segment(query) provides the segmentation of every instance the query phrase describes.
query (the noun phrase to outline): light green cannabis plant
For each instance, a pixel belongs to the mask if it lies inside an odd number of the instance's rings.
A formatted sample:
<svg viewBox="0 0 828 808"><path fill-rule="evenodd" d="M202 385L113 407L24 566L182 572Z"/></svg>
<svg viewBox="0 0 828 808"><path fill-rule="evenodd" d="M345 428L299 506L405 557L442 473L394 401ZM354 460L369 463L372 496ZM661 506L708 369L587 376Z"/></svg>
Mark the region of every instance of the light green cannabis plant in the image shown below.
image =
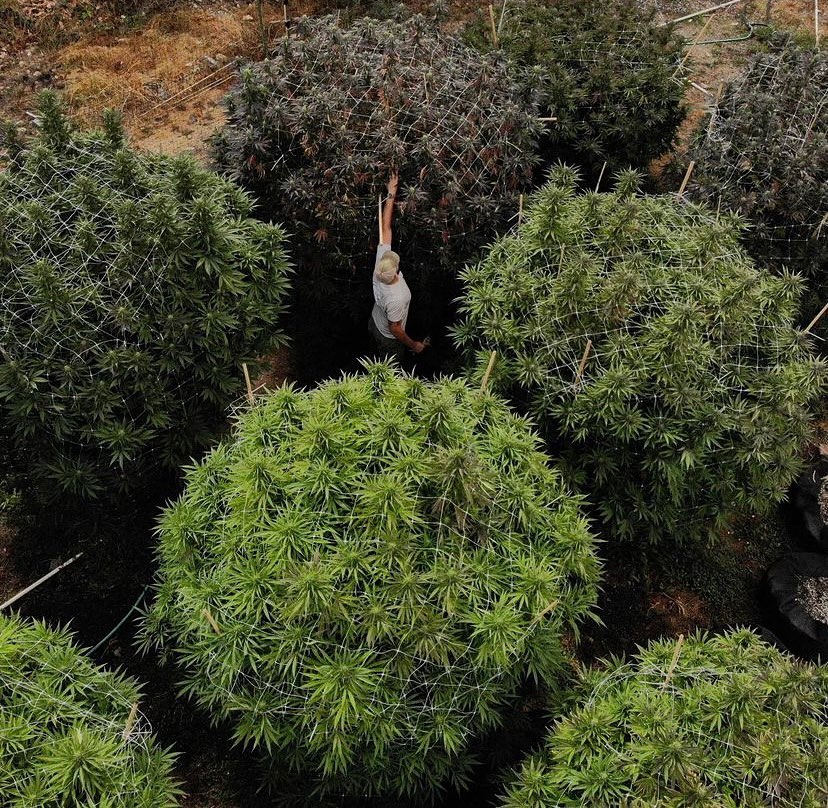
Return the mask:
<svg viewBox="0 0 828 808"><path fill-rule="evenodd" d="M73 645L71 633L14 617L0 616L0 805L10 808L175 808L180 790L170 777L174 756L157 745L140 713L132 708L140 703L140 690L134 681L97 666Z"/></svg>
<svg viewBox="0 0 828 808"><path fill-rule="evenodd" d="M133 489L158 467L174 468L208 443L242 385L239 363L284 341L280 326L289 272L282 229L250 219L252 200L233 184L199 167L192 158L140 153L127 147L118 117L109 113L102 131L73 132L54 94L41 96L39 136L24 144L10 127L0 149L0 244L0 428L7 440L7 454L21 456L28 472L46 491L89 499L119 488Z"/></svg>
<svg viewBox="0 0 828 808"><path fill-rule="evenodd" d="M496 243L481 262L465 269L460 323L455 329L456 341L480 372L492 348L499 352L493 383L536 419L552 452L562 458L612 534L622 537L641 536L654 542L714 535L734 509L764 513L779 502L798 469L798 451L809 429L809 407L822 389L825 366L812 355L809 338L795 329L802 278L785 272L777 276L756 268L739 245L742 223L734 214L717 213L671 196L643 196L636 193L637 177L632 171L620 175L614 192L578 194L575 171L559 166L551 172L549 183L532 198L520 229Z"/></svg>
<svg viewBox="0 0 828 808"><path fill-rule="evenodd" d="M701 808L819 808L828 804L828 763L825 758L828 730L824 720L828 702L828 667L800 663L768 645L747 629L718 636L697 635L684 642L667 640L651 643L631 664L612 659L601 668L583 671L580 706L554 725L540 754L526 762L511 782L501 803L505 808L592 808L697 806Z"/></svg>
<svg viewBox="0 0 828 808"><path fill-rule="evenodd" d="M593 613L598 568L593 541L578 506L542 453L531 427L496 398L455 379L428 383L404 376L387 364L372 364L364 375L343 378L306 393L283 387L240 415L234 435L188 472L185 494L164 513L160 526L160 571L155 602L146 619L143 639L179 665L185 693L216 716L234 723L236 740L271 757L276 774L293 774L309 794L423 795L466 782L476 737L500 724L502 712L527 679L554 689L568 658L561 641L577 639L579 623Z"/></svg>

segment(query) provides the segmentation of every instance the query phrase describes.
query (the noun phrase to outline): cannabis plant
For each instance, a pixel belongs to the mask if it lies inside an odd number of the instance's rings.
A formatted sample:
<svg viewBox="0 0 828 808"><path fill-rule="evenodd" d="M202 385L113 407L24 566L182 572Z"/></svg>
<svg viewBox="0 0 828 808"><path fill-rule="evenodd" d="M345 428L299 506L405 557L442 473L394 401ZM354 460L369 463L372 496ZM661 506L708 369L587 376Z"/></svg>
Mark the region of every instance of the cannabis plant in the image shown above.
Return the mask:
<svg viewBox="0 0 828 808"><path fill-rule="evenodd" d="M820 393L825 367L812 356L808 338L793 328L802 280L786 272L776 276L755 267L738 244L743 227L738 217L677 200L675 196L643 196L636 194L637 175L623 172L613 192L578 194L575 171L559 166L551 172L549 183L531 199L522 228L494 244L483 261L464 270L465 296L461 304L462 321L455 329L456 342L480 368L492 348L499 351L494 383L536 418L553 453L562 457L612 533L620 537L641 536L654 541L700 537L721 527L732 508L763 513L779 502L798 468L797 454L809 426L808 406Z"/></svg>
<svg viewBox="0 0 828 808"><path fill-rule="evenodd" d="M605 160L611 169L629 166L645 167L652 159L670 150L674 135L686 112L683 99L687 84L684 66L684 41L671 26L654 23L655 6L646 12L633 0L518 0L504 8L497 41L499 49L522 70L526 81L539 90L543 116L556 119L547 123L541 150L554 159L572 160L594 173L600 171ZM466 29L466 39L485 52L492 50L492 35L489 20L482 15Z"/></svg>
<svg viewBox="0 0 828 808"><path fill-rule="evenodd" d="M748 249L761 264L777 272L787 267L807 276L815 297L808 311L826 303L828 262L828 106L824 103L828 85L828 57L820 50L802 49L783 39L782 47L753 57L744 74L727 86L717 107L701 127L688 156L697 161L689 192L697 199L740 212L752 225L742 236Z"/></svg>
<svg viewBox="0 0 828 808"><path fill-rule="evenodd" d="M228 404L240 391L239 362L282 341L279 326L288 274L282 230L248 218L253 204L244 192L187 158L145 154L127 148L117 116L107 114L103 131L73 132L51 93L40 101L40 133L31 143L20 142L12 128L7 131L2 159L8 164L0 174L0 410L10 452L22 454L31 474L52 490L90 498L116 487L140 482L156 463L173 468L206 443Z"/></svg>
<svg viewBox="0 0 828 808"><path fill-rule="evenodd" d="M216 716L233 722L236 741L272 757L275 774L294 777L309 794L422 795L466 783L476 737L500 724L502 711L526 679L554 688L567 659L567 648L595 604L598 567L592 539L575 499L548 464L529 425L496 398L455 379L428 383L404 376L387 364L372 364L364 375L343 378L306 393L283 387L240 415L234 435L188 472L186 492L160 519L160 569L156 600L146 618L143 641L177 662L183 677L182 691Z"/></svg>
<svg viewBox="0 0 828 808"><path fill-rule="evenodd" d="M720 636L697 635L685 641L667 640L651 643L631 664L612 659L599 669L583 671L579 707L554 725L540 754L525 763L508 788L501 804L507 808L549 808L553 806L736 806L791 808L817 808L828 804L828 765L824 757L828 734L824 718L828 703L828 668L806 665L765 644L749 630L736 630Z"/></svg>
<svg viewBox="0 0 828 808"><path fill-rule="evenodd" d="M322 297L330 298L330 280L360 279L370 287L370 252L376 243L378 202L392 171L400 175L399 207L394 222L394 248L403 255L409 281L430 269L443 269L488 241L517 209L518 197L531 178L536 133L541 129L532 100L497 56L481 56L458 41L439 32L429 20L416 16L404 22L359 19L349 29L340 28L337 16L299 20L267 60L242 68L239 85L227 98L228 123L213 143L217 164L259 197L266 211L291 224L307 266L316 271Z"/></svg>
<svg viewBox="0 0 828 808"><path fill-rule="evenodd" d="M174 808L180 791L171 778L174 756L157 745L140 711L140 690L134 681L97 666L74 646L69 631L48 629L44 623L25 621L17 617L0 616L0 804L9 808Z"/></svg>

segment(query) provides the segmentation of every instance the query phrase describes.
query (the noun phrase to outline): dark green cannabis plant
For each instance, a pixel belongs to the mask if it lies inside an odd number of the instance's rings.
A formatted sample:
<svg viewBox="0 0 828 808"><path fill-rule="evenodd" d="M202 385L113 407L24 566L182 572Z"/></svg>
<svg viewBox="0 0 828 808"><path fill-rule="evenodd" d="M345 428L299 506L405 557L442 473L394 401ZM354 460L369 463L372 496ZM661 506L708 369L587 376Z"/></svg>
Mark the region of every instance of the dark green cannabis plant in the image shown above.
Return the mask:
<svg viewBox="0 0 828 808"><path fill-rule="evenodd" d="M553 159L571 160L584 166L592 174L599 172L606 160L611 170L627 166L645 168L650 161L669 150L676 132L686 113L683 98L686 87L686 72L683 67L684 41L671 26L658 25L653 20L655 9L646 12L633 0L519 0L506 6L499 23L498 48L521 70L528 84L538 89L543 117L557 118L547 123L541 145L543 153ZM493 50L489 20L482 15L466 29L466 39L485 52Z"/></svg>
<svg viewBox="0 0 828 808"><path fill-rule="evenodd" d="M794 328L803 281L787 272L776 276L756 268L738 244L743 225L735 214L718 214L671 196L641 196L636 193L638 177L631 171L620 175L614 192L578 194L575 171L559 166L550 174L550 182L531 199L522 228L494 244L483 261L464 270L465 296L454 338L480 368L493 348L499 351L494 383L537 420L553 454L562 458L612 534L622 537L641 536L654 542L715 535L733 509L764 513L780 500L798 468L798 450L809 429L809 405L821 391L825 367L812 356L808 338Z"/></svg>
<svg viewBox="0 0 828 808"><path fill-rule="evenodd" d="M824 102L828 87L828 56L818 50L799 48L784 39L780 48L753 56L744 74L727 86L716 109L702 124L687 157L697 160L689 192L695 199L740 212L751 225L743 234L744 245L760 264L776 272L789 269L806 275L814 297L805 313L809 314L826 302L828 262L828 105Z"/></svg>
<svg viewBox="0 0 828 808"><path fill-rule="evenodd" d="M540 129L533 101L498 56L485 56L439 32L429 20L416 16L404 22L360 19L344 30L335 16L300 20L265 61L242 68L238 87L227 98L228 122L214 142L216 164L257 195L265 209L291 225L307 266L320 268L326 278L370 280L369 253L376 241L378 197L392 172L400 173L399 209L394 222L394 243L413 275L454 266L453 262L485 244L517 209L518 194L531 180L536 132Z"/></svg>
<svg viewBox="0 0 828 808"><path fill-rule="evenodd" d="M283 387L240 415L234 436L188 471L186 492L161 518L159 591L143 628L145 645L155 646L181 667L184 693L218 717L232 721L237 741L272 757L274 776L292 775L309 794L423 795L467 782L475 738L499 725L502 711L527 678L554 689L568 658L561 637L577 638L579 622L593 613L598 569L594 546L578 505L538 449L538 437L496 397L453 379L428 384L376 363L363 375L326 383L308 394Z"/></svg>
<svg viewBox="0 0 828 808"><path fill-rule="evenodd" d="M49 629L43 624L0 615L0 804L9 808L175 808L180 790L171 778L174 755L158 747L143 718L132 707L140 704L140 692L136 682L97 666L74 646L69 631Z"/></svg>
<svg viewBox="0 0 828 808"><path fill-rule="evenodd" d="M199 167L191 158L144 154L127 148L117 116L108 114L101 132L73 132L54 95L44 94L40 103L40 133L34 141L23 144L9 128L1 155L8 165L0 174L0 416L11 453L21 454L29 472L53 491L88 498L141 482L156 464L174 468L206 444L240 386L239 362L283 341L280 324L289 273L282 230L248 218L253 203L238 187Z"/></svg>
<svg viewBox="0 0 828 808"><path fill-rule="evenodd" d="M652 643L629 664L615 658L596 670L583 670L579 707L553 726L542 752L525 763L508 788L501 804L506 808L567 808L625 806L703 806L819 808L828 804L828 766L825 755L828 733L824 718L828 702L828 668L804 664L769 646L748 630L738 630L719 636L696 635L683 643L671 639Z"/></svg>

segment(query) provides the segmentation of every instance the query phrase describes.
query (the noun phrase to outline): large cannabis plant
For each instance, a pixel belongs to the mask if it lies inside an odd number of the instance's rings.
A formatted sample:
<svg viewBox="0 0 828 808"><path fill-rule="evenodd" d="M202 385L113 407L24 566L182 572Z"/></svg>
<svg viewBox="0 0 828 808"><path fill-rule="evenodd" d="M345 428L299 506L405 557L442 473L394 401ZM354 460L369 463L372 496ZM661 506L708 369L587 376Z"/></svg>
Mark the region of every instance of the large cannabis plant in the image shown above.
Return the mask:
<svg viewBox="0 0 828 808"><path fill-rule="evenodd" d="M712 116L704 121L687 156L697 161L689 191L697 199L740 212L752 225L743 235L746 246L761 264L776 272L787 268L807 275L815 297L808 309L823 305L828 288L824 275L828 270L828 104L824 103L828 87L828 56L819 50L801 49L784 40L781 48L754 56L743 75L729 84Z"/></svg>
<svg viewBox="0 0 828 808"><path fill-rule="evenodd" d="M294 228L305 263L341 280L357 277L369 288L372 245L376 244L378 198L392 172L400 173L400 207L394 222L394 242L412 276L430 269L443 269L488 241L517 209L518 194L530 182L536 133L541 129L529 96L497 56L481 56L418 16L404 22L359 19L349 29L340 28L337 16L300 20L266 61L242 68L239 86L227 97L228 123L214 142L217 164L258 196L265 208ZM330 288L319 291L330 298Z"/></svg>
<svg viewBox="0 0 828 808"><path fill-rule="evenodd" d="M131 680L98 667L74 646L69 632L51 630L41 623L24 621L16 617L0 616L0 804L9 808L174 808L180 791L170 777L174 756L157 745L140 713L139 687Z"/></svg>
<svg viewBox="0 0 828 808"><path fill-rule="evenodd" d="M645 167L652 159L670 150L674 135L686 112L683 101L687 81L683 61L684 40L669 26L658 25L652 20L656 9L645 11L633 0L519 0L505 7L499 27L498 47L522 70L528 83L539 90L543 116L557 119L548 123L541 147L544 153L558 159L572 160L597 173L605 160L611 169L627 166ZM466 30L466 38L485 52L492 50L492 36L489 21L482 16Z"/></svg>
<svg viewBox="0 0 828 808"><path fill-rule="evenodd" d="M577 505L537 447L538 437L497 399L454 379L428 383L403 376L386 364L375 364L363 375L330 382L307 394L281 388L240 416L235 435L188 472L186 492L161 518L159 592L145 623L144 640L177 662L184 678L183 691L215 715L234 722L236 739L253 749L272 754L275 769L297 776L308 793L412 795L466 782L476 736L499 725L502 711L526 678L554 687L568 654L560 647L563 634L574 636L595 603L598 567L592 540Z"/></svg>
<svg viewBox="0 0 828 808"><path fill-rule="evenodd" d="M466 291L455 341L480 364L491 348L500 352L494 382L536 417L553 452L565 460L612 533L624 537L640 534L653 540L695 538L721 526L731 509L765 512L780 500L798 468L797 454L809 426L807 406L819 393L825 369L811 354L808 339L793 327L802 283L800 277L757 270L738 245L742 226L735 214L717 214L670 196L637 196L637 175L621 174L615 192L577 194L575 172L557 166L548 184L532 198L523 227L494 245L485 259L463 272Z"/></svg>
<svg viewBox="0 0 828 808"><path fill-rule="evenodd" d="M228 403L240 390L239 362L283 340L278 327L289 274L281 229L247 218L253 204L244 192L187 158L145 154L127 148L117 117L108 114L103 132L72 132L53 94L44 94L40 106L40 134L26 145L9 129L2 154L8 165L0 174L0 411L12 448L23 454L31 472L55 491L90 497L116 486L139 482L150 463L174 467L204 445Z"/></svg>
<svg viewBox="0 0 828 808"><path fill-rule="evenodd" d="M703 806L819 808L828 804L828 766L825 755L828 733L824 718L828 703L828 668L800 663L769 646L748 630L737 630L721 636L696 635L685 642L667 640L651 643L631 664L612 659L601 668L583 671L580 706L553 726L541 754L525 763L507 790L502 803L506 808L653 806Z"/></svg>

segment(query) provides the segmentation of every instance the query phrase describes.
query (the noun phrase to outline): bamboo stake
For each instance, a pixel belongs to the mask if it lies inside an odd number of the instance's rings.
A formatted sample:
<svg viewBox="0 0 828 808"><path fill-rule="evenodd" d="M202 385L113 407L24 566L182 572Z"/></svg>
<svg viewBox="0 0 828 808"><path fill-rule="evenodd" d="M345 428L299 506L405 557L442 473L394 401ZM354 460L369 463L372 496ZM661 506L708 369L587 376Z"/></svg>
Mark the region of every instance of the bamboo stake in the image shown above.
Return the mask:
<svg viewBox="0 0 828 808"><path fill-rule="evenodd" d="M596 185L595 192L598 193L601 182L607 167L607 163L608 162L604 161Z"/></svg>
<svg viewBox="0 0 828 808"><path fill-rule="evenodd" d="M534 617L531 624L533 625L539 622L548 614L558 605L558 600L556 599L549 602L545 608Z"/></svg>
<svg viewBox="0 0 828 808"><path fill-rule="evenodd" d="M222 632L220 627L208 609L205 606L201 611L202 616L209 622L214 631L217 635L221 635Z"/></svg>
<svg viewBox="0 0 828 808"><path fill-rule="evenodd" d="M488 5L488 12L490 21L493 45L496 49L498 46L498 37L496 24L494 14L493 6L490 2Z"/></svg>
<svg viewBox="0 0 828 808"><path fill-rule="evenodd" d="M518 222L518 228L521 226L522 222L524 202L524 194L521 193L519 196Z"/></svg>
<svg viewBox="0 0 828 808"><path fill-rule="evenodd" d="M52 577L71 564L83 555L82 551L73 557L64 562L10 598L0 605L0 611L8 607Z"/></svg>
<svg viewBox="0 0 828 808"><path fill-rule="evenodd" d="M481 382L480 391L485 392L487 387L495 364L497 353L496 351L492 351L489 359L488 364Z"/></svg>
<svg viewBox="0 0 828 808"><path fill-rule="evenodd" d="M697 46L703 39L705 33L714 18L714 15L710 15L706 20L701 30L688 47L682 59L673 74L673 77L677 76L686 62L693 48Z"/></svg>
<svg viewBox="0 0 828 808"><path fill-rule="evenodd" d="M287 0L283 0L283 16L284 24L286 32L286 35L289 35L289 23L290 25L288 14L288 4Z"/></svg>
<svg viewBox="0 0 828 808"><path fill-rule="evenodd" d="M246 363L242 363L242 367L246 386L248 402L252 407L255 402L253 391L252 384L248 368Z"/></svg>
<svg viewBox="0 0 828 808"><path fill-rule="evenodd" d="M695 160L691 160L684 177L677 195L680 199L683 195L689 182L690 178L695 166Z"/></svg>
<svg viewBox="0 0 828 808"><path fill-rule="evenodd" d="M134 725L137 718L139 704L135 701L132 705L130 712L126 721L124 729L122 733L122 741L125 742L129 739Z"/></svg>
<svg viewBox="0 0 828 808"><path fill-rule="evenodd" d="M820 29L819 16L820 18L819 0L814 0L814 13L815 35L815 46L819 49L820 39Z"/></svg>
<svg viewBox="0 0 828 808"><path fill-rule="evenodd" d="M592 347L592 340L588 338L587 343L578 368L573 386L577 389L580 384L587 361Z"/></svg>
<svg viewBox="0 0 828 808"><path fill-rule="evenodd" d="M811 330L823 316L828 310L828 303L826 303L816 316L812 320L804 330L802 333L806 334L810 332Z"/></svg>
<svg viewBox="0 0 828 808"><path fill-rule="evenodd" d="M675 670L684 642L684 635L683 633L679 635L674 653L664 681L662 684L662 689L666 688L671 680Z"/></svg>
<svg viewBox="0 0 828 808"><path fill-rule="evenodd" d="M730 0L727 2L721 3L721 4L698 11L670 21L665 24L671 25L686 21L694 18L700 16L723 9L741 2L741 0Z"/></svg>
<svg viewBox="0 0 828 808"><path fill-rule="evenodd" d="M500 34L504 20L507 3L508 0L503 0L503 2L497 28L497 33Z"/></svg>
<svg viewBox="0 0 828 808"><path fill-rule="evenodd" d="M537 119L542 122L555 122L559 119L556 117L541 117Z"/></svg>

